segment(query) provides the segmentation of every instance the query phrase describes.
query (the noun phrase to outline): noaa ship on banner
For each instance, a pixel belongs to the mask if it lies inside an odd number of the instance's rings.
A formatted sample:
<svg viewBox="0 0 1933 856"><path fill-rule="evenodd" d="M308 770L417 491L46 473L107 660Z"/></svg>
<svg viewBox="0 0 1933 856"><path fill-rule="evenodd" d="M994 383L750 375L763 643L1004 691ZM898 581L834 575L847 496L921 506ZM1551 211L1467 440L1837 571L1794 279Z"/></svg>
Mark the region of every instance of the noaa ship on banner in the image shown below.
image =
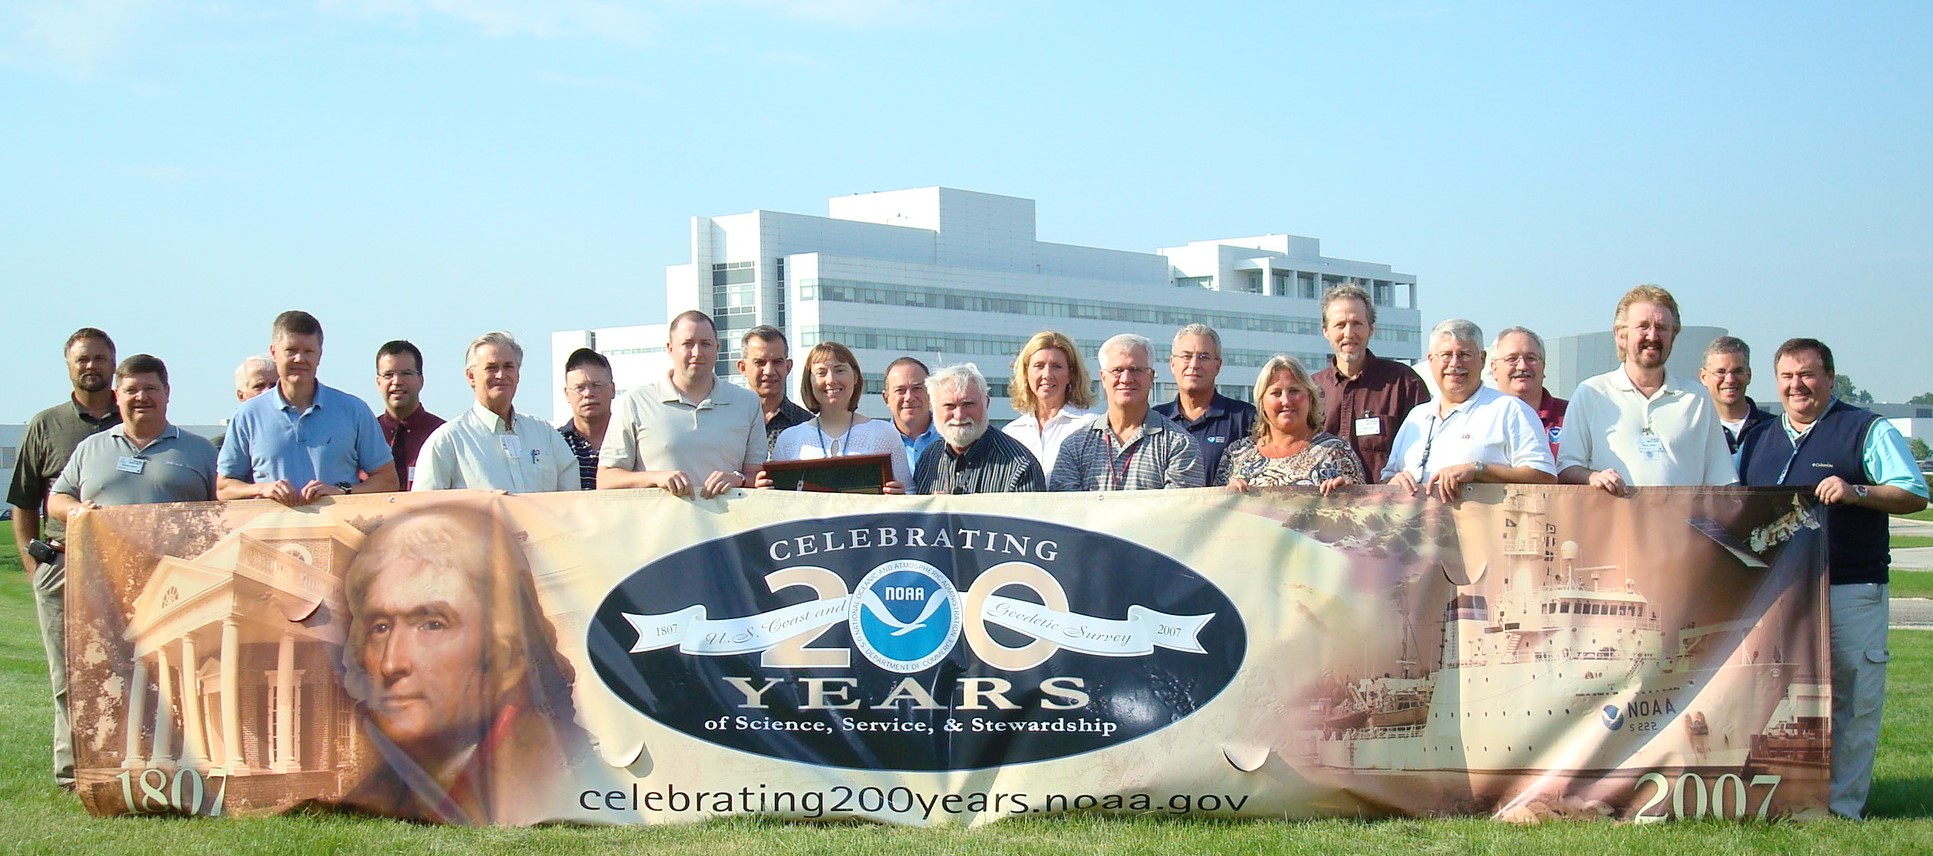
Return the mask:
<svg viewBox="0 0 1933 856"><path fill-rule="evenodd" d="M1777 646L1761 651L1752 641L1754 621L1744 620L1679 629L1671 646L1650 603L1618 566L1581 566L1575 541L1559 542L1546 519L1546 495L1512 493L1503 501L1508 533L1503 554L1511 566L1499 592L1489 598L1475 585L1461 585L1445 610L1441 662L1425 676L1365 678L1343 687L1346 697L1313 710L1320 728L1306 746L1319 766L1360 771L1517 772L1531 770L1603 771L1655 767L1737 768L1745 765L1755 742L1786 697L1794 669ZM1413 663L1406 643L1403 664Z"/></svg>

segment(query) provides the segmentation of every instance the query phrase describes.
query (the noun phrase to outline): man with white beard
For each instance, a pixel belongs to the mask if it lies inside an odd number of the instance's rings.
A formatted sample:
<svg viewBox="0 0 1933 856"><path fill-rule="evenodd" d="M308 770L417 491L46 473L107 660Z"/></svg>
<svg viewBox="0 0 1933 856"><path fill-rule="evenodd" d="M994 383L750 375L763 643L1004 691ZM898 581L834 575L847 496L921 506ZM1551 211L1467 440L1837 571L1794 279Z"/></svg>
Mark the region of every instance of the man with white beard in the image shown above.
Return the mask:
<svg viewBox="0 0 1933 856"><path fill-rule="evenodd" d="M1681 324L1676 300L1664 288L1646 284L1632 289L1619 302L1614 317L1614 338L1622 364L1618 368L1582 382L1570 400L1558 455L1560 483L1592 485L1621 497L1633 486L1728 485L1738 482L1731 455L1713 405L1703 385L1670 374L1665 366Z"/></svg>
<svg viewBox="0 0 1933 856"><path fill-rule="evenodd" d="M924 381L932 404L932 418L942 440L925 448L916 462L913 475L913 494L958 494L1045 491L1045 478L1037 459L1022 444L1000 431L987 432L988 384L975 365L970 363L942 368Z"/></svg>

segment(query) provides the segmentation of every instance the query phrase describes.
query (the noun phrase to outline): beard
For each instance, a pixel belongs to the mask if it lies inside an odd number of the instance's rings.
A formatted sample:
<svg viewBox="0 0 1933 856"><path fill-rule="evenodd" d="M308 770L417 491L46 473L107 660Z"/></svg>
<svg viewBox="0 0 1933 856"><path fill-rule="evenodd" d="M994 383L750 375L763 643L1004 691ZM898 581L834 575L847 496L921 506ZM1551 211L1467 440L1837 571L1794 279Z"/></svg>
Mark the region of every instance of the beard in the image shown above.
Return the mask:
<svg viewBox="0 0 1933 856"><path fill-rule="evenodd" d="M965 448L984 436L988 423L981 421L962 424L947 422L938 423L937 429L944 441L954 448Z"/></svg>

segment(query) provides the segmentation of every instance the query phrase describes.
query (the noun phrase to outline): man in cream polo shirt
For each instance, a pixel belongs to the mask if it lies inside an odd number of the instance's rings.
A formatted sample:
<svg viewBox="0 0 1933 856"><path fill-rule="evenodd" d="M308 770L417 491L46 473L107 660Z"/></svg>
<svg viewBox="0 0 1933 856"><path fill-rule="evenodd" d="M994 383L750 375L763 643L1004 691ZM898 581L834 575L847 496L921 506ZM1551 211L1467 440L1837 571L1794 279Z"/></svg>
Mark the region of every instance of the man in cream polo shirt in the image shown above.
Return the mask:
<svg viewBox="0 0 1933 856"><path fill-rule="evenodd" d="M731 489L744 487L766 459L767 447L763 407L756 393L719 381L714 373L720 343L711 317L692 309L673 318L667 349L673 363L668 375L630 391L617 400L602 449L597 479L599 489L659 487L677 496L711 498Z"/></svg>
<svg viewBox="0 0 1933 856"><path fill-rule="evenodd" d="M1561 483L1590 484L1620 497L1635 486L1736 484L1737 476L1715 408L1701 384L1668 374L1665 364L1681 325L1675 298L1657 285L1639 285L1620 299L1614 318L1614 336L1622 362L1619 368L1582 382L1571 399L1557 456Z"/></svg>
<svg viewBox="0 0 1933 856"><path fill-rule="evenodd" d="M524 351L509 333L498 331L484 334L471 342L466 358L465 374L476 395L472 407L433 430L418 455L412 490L484 489L518 493L580 490L581 482L577 458L564 437L542 420L514 411L513 400L519 384Z"/></svg>

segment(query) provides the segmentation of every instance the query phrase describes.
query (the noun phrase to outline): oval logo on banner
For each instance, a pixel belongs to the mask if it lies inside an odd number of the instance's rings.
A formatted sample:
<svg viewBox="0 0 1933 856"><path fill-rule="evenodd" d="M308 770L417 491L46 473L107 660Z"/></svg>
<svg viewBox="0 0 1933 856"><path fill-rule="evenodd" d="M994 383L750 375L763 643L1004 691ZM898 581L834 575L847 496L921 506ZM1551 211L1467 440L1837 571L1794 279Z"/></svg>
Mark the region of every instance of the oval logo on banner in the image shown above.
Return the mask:
<svg viewBox="0 0 1933 856"><path fill-rule="evenodd" d="M663 725L719 745L785 760L840 767L913 771L961 770L1063 757L1112 746L1160 730L1192 714L1226 688L1242 663L1247 635L1233 603L1212 583L1165 555L1115 537L1061 525L991 515L883 513L773 525L695 545L652 562L617 584L594 613L587 642L594 671L620 698Z"/></svg>

